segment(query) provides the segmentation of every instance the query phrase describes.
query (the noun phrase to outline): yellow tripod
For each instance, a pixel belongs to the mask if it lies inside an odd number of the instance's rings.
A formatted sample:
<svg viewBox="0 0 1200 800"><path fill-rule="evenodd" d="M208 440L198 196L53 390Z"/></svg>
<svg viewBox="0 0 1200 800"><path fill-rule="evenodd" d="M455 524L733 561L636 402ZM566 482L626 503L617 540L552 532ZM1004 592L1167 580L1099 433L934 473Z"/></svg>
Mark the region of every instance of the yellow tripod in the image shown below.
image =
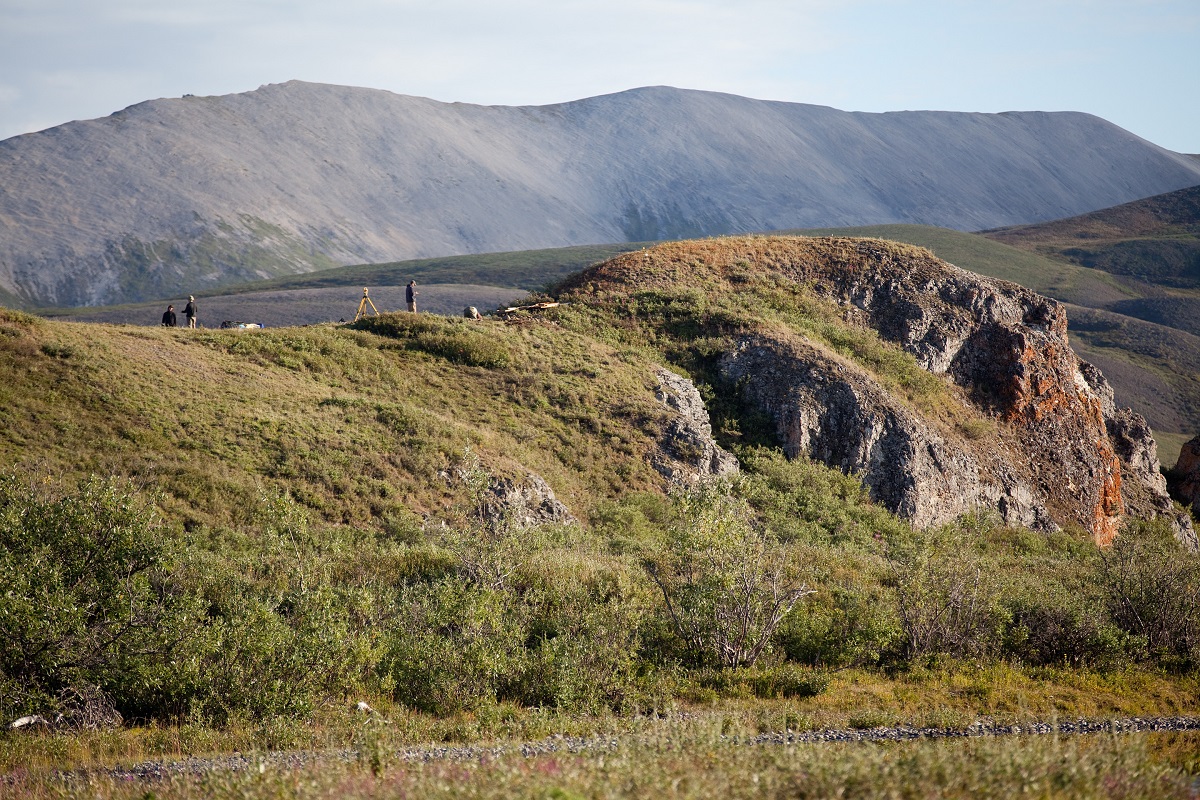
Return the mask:
<svg viewBox="0 0 1200 800"><path fill-rule="evenodd" d="M375 306L368 296L368 288L363 288L363 296L358 307L354 320L356 323L361 317L365 316L367 306L369 306L374 315L378 317L379 313Z"/></svg>

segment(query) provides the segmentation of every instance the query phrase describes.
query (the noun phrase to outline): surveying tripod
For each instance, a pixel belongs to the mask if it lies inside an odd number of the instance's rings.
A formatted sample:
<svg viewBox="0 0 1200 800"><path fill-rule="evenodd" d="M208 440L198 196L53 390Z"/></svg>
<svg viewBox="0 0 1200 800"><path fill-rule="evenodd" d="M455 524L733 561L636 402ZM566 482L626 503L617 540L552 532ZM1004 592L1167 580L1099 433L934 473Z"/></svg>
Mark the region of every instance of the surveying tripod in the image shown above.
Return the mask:
<svg viewBox="0 0 1200 800"><path fill-rule="evenodd" d="M356 322L366 314L367 305L376 317L380 314L368 295L368 288L363 288L363 295L357 310L354 320Z"/></svg>

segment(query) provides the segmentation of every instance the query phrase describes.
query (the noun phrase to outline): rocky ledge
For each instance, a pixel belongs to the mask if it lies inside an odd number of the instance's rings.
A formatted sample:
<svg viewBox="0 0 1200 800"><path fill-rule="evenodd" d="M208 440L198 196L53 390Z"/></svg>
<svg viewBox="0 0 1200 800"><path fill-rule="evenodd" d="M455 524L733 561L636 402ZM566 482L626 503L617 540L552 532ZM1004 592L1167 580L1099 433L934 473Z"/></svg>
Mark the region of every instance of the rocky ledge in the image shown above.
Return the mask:
<svg viewBox="0 0 1200 800"><path fill-rule="evenodd" d="M718 364L721 379L774 421L780 442L791 457L806 456L860 477L874 499L918 526L939 525L973 509L993 509L1008 523L1044 530L1079 525L1102 547L1112 542L1129 516L1165 518L1183 543L1195 550L1197 543L1190 516L1172 503L1159 468L1156 446L1144 418L1115 404L1112 390L1097 368L1081 360L1069 345L1064 306L1020 286L971 273L936 258L927 250L874 239L787 237L742 237L669 244L616 258L579 276L562 290L587 302L620 302L639 291L662 291L685 285L708 295L763 291L803 294L835 308L847 326L871 330L911 355L918 365L945 383L934 409L888 386L870 369L788 324L739 325Z"/></svg>
<svg viewBox="0 0 1200 800"><path fill-rule="evenodd" d="M1017 285L969 273L918 249L901 250L876 240L838 240L838 257L795 261L782 271L844 309L846 321L871 328L912 355L922 367L953 382L968 405L994 427L994 432L976 435L947 428L931 415L920 415L872 382L863 370L821 355L800 343L757 338L743 341L725 359L721 369L757 404L774 417L786 448L861 475L876 499L920 526L939 524L973 508L995 508L1007 522L1037 528L1079 524L1102 546L1113 542L1126 515L1166 516L1185 545L1197 547L1189 517L1173 507L1159 468L1156 445L1142 416L1116 406L1112 390L1097 368L1081 360L1068 344L1066 312L1060 304Z"/></svg>

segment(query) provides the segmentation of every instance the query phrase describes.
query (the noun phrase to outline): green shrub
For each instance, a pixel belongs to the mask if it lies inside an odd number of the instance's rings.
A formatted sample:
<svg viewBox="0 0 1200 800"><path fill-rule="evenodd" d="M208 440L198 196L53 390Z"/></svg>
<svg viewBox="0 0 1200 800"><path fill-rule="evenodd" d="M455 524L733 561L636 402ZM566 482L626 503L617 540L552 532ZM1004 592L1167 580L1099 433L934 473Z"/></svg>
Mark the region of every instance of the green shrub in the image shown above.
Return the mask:
<svg viewBox="0 0 1200 800"><path fill-rule="evenodd" d="M644 705L648 693L653 693L653 671L640 658L640 607L619 596L602 599L579 587L561 586L556 593L542 596L533 610L526 639L527 660L520 678L502 689L502 698L530 706L551 707L575 712L636 711Z"/></svg>
<svg viewBox="0 0 1200 800"><path fill-rule="evenodd" d="M776 638L789 661L831 669L847 667L866 667L878 665L887 653L897 645L901 631L894 598L878 587L848 581L819 593L805 605L801 613L792 612L784 621Z"/></svg>
<svg viewBox="0 0 1200 800"><path fill-rule="evenodd" d="M502 686L517 680L525 665L525 624L505 593L453 579L433 584L419 584L405 589L399 600L386 636L379 670L398 701L418 710L440 715L449 715L496 703Z"/></svg>
<svg viewBox="0 0 1200 800"><path fill-rule="evenodd" d="M1102 554L1100 579L1108 612L1115 624L1141 641L1145 655L1168 667L1183 669L1200 665L1200 557L1184 550L1162 523L1137 523L1126 529L1109 550Z"/></svg>
<svg viewBox="0 0 1200 800"><path fill-rule="evenodd" d="M187 649L187 660L172 677L176 685L187 690L177 711L221 724L240 717L304 716L326 697L344 694L360 683L374 659L365 633L353 624L353 603L333 587L323 586L285 595L276 600L261 595L244 586L227 594L210 612L202 634Z"/></svg>
<svg viewBox="0 0 1200 800"><path fill-rule="evenodd" d="M961 526L951 525L944 528L915 534L909 543L895 543L890 550L888 583L894 590L901 634L897 643L899 656L906 660L937 654L965 657L987 656L997 651L1005 622L1004 613L997 601L1000 593L995 565L978 555L973 538Z"/></svg>
<svg viewBox="0 0 1200 800"><path fill-rule="evenodd" d="M674 631L695 663L733 667L753 665L768 645L780 622L802 598L814 592L801 578L800 569L792 551L755 525L748 504L734 496L728 483L714 482L676 493L677 519L666 532L665 541L643 559L647 571L661 592L667 616Z"/></svg>
<svg viewBox="0 0 1200 800"><path fill-rule="evenodd" d="M128 482L92 477L64 490L50 484L35 485L11 476L0 479L0 573L6 577L0 600L0 672L4 676L0 709L5 714L52 709L60 695L94 694L96 689L112 697L123 714L137 713L145 702L145 677L170 660L178 644L190 635L192 609L169 578L174 551L156 513Z"/></svg>
<svg viewBox="0 0 1200 800"><path fill-rule="evenodd" d="M1043 585L1042 590L1032 597L1005 597L1003 602L1009 617L1003 636L1003 652L1009 657L1034 666L1067 666L1077 668L1109 669L1121 666L1138 649L1128 633L1111 624L1104 608L1088 605L1080 595L1060 592L1052 585Z"/></svg>
<svg viewBox="0 0 1200 800"><path fill-rule="evenodd" d="M784 541L816 545L855 546L873 550L882 542L906 539L910 533L910 527L888 511L871 503L866 490L859 479L805 458L787 459L778 448L753 447L741 450L738 454L746 474L740 489L769 527Z"/></svg>

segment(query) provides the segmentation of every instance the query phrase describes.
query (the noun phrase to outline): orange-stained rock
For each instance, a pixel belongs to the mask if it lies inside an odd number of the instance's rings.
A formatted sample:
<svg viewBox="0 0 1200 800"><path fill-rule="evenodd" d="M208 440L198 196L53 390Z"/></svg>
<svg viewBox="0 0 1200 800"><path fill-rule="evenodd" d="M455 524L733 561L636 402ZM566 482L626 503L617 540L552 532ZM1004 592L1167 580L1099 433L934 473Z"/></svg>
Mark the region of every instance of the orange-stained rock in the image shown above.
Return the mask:
<svg viewBox="0 0 1200 800"><path fill-rule="evenodd" d="M1087 529L1101 547L1114 541L1127 514L1168 517L1181 541L1196 546L1190 519L1174 510L1165 491L1150 430L1139 415L1114 405L1111 389L1097 369L1079 359L1068 344L1066 312L1059 303L1014 284L965 272L922 249L871 239L784 237L746 237L672 243L615 258L580 275L561 289L561 298L590 303L624 303L636 291L693 286L706 292L803 291L839 305L845 322L870 328L912 355L921 366L953 383L963 415L981 420L989 435L966 435L945 420L895 396L865 368L806 338L801 331L771 328L744 332L719 362L723 377L776 422L779 439L790 456L805 455L860 476L874 498L918 525L940 524L972 508L995 508L1008 522L1038 528L1076 525Z"/></svg>

